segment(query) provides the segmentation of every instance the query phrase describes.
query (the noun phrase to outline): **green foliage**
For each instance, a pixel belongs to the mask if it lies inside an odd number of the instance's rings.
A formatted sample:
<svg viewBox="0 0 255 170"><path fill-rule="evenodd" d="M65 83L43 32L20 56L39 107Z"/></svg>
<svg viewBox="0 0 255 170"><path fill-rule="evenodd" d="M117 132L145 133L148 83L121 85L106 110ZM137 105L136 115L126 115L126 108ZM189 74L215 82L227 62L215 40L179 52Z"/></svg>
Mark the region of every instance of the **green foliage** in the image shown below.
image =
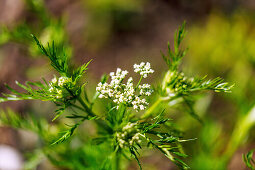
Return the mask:
<svg viewBox="0 0 255 170"><path fill-rule="evenodd" d="M16 81L16 84L23 89L26 90L26 93L21 93L16 90L13 89L7 85L5 86L14 94L2 94L6 97L1 97L0 100L0 102L10 101L23 100L36 100L49 101L56 100L49 94L48 89L48 85L40 82L26 82L26 85L23 85ZM34 87L36 88L33 88Z"/></svg>
<svg viewBox="0 0 255 170"><path fill-rule="evenodd" d="M181 60L185 55L187 51L187 49L181 50L180 47L182 41L186 34L185 28L186 22L184 22L181 27L180 27L178 31L176 31L174 41L174 51L172 51L170 47L170 43L168 41L168 54L167 56L165 55L161 52L162 56L171 71L175 71L177 70Z"/></svg>
<svg viewBox="0 0 255 170"><path fill-rule="evenodd" d="M162 102L166 104L172 102L184 103L182 104L187 107L187 110L190 115L202 123L201 119L195 112L193 108L194 103L193 98L195 92L198 93L207 90L211 90L217 92L230 92L234 85L230 85L223 80L223 79L218 77L214 79L206 79L206 76L202 77L186 77L182 71L181 73L179 66L182 58L186 55L187 49L181 49L181 44L186 34L185 27L185 21L175 34L174 45L174 50L171 50L169 41L168 44L168 50L166 55L161 52L163 58L168 66L169 70L166 73L163 79L161 86L158 88L159 94L158 102L157 102L147 111L143 117L146 118L156 113L162 104Z"/></svg>
<svg viewBox="0 0 255 170"><path fill-rule="evenodd" d="M73 169L112 169L117 170L126 168L123 163L125 158L134 157L141 170L143 165L140 161L140 151L145 147L150 149L154 148L161 152L181 169L187 169L190 167L182 160L187 157L183 149L182 142L189 142L168 117L167 112L161 110L166 108L169 103L173 101L179 101L187 107L185 111L190 112L192 116L201 121L193 109L194 100L192 97L194 92L199 92L205 90L212 90L218 92L230 92L231 87L220 78L205 81L205 77L201 78L186 78L183 73L179 71L179 65L187 50L181 50L180 46L185 34L185 24L183 24L176 33L173 52L168 44L168 56L162 55L169 67L164 77L162 83L156 91L155 103L150 106L147 100L153 91L148 84L140 84L142 79L155 71L150 68L150 63L143 62L139 65L134 65L135 71L139 73L141 77L138 83L134 87L133 78L130 78L125 85L124 80L128 72L117 69L116 73L110 73L112 81L108 85L107 81L108 77L104 75L91 100L85 89L86 84L80 81L82 77L87 69L89 62L77 68L72 66L66 53L65 48L58 46L53 42L45 46L34 36L33 37L38 47L45 56L49 58L52 67L59 73L60 77L55 76L51 81L37 82L36 83L28 82L24 85L18 83L16 84L26 91L22 93L7 86L7 87L13 94L6 94L0 98L0 102L15 100L32 100L51 101L56 105L55 116L54 120L58 118L63 121L63 114L67 123L68 129L63 132L61 123L56 123L57 133L62 132L60 136L55 133L49 132L43 127L43 132L38 132L42 125L38 122L34 131L39 134L49 134L43 136L44 145L37 151L33 154L38 155L38 159L43 155L49 159L53 164L59 167ZM23 122L21 118L16 118L13 114L7 118L3 116L2 120L17 128L26 128L33 130L32 125L27 120ZM101 107L106 109L100 113L95 112L94 103L104 97L106 99ZM83 126L86 122L89 126L89 130L83 131ZM39 162L35 158L34 163L31 159L31 166ZM78 142L77 148L72 147L77 140ZM95 132L90 134L90 130Z"/></svg>
<svg viewBox="0 0 255 170"><path fill-rule="evenodd" d="M162 129L162 125L166 125L165 124L169 119L163 117L163 112L153 119L155 119L156 120L152 123L143 123L142 126L142 130L148 143L147 142L147 146L152 146L157 149L161 152L168 158L182 169L189 169L189 166L180 159L178 157L184 158L188 156L183 152L182 147L180 144L181 142L185 142L189 140L181 140L179 134L175 134L177 133L172 129L171 132L170 130L171 134L168 129L165 133L164 131L160 131L159 129ZM151 135L153 136L155 137L151 137Z"/></svg>
<svg viewBox="0 0 255 170"><path fill-rule="evenodd" d="M172 96L176 94L172 94L175 92L178 97L179 93L180 95L184 95L189 94L192 92L200 91L205 90L213 90L216 92L230 92L230 89L234 86L229 86L228 83L223 83L224 80L220 78L219 77L212 80L206 80L206 76L202 77L203 78L195 77L196 78L190 77L192 78L185 77L183 72L178 72L178 67L180 64L181 59L185 56L187 49L181 50L183 49L180 49L181 42L182 42L186 34L185 27L185 21L183 24L176 33L175 35L174 46L174 51L171 50L169 42L168 45L168 56L167 56L162 53L162 55L169 68L169 70L164 78L162 86L162 91ZM173 93L169 93L169 91L171 92Z"/></svg>
<svg viewBox="0 0 255 170"><path fill-rule="evenodd" d="M30 33L30 30L28 26L25 24L21 24L17 26L16 27L16 28L11 31L6 27L5 26L1 26L0 29L0 35L1 33L0 40L0 45L7 43L9 41L16 41L21 42L25 40L27 41L29 39L27 35L31 34ZM26 35L27 37L23 36Z"/></svg>
<svg viewBox="0 0 255 170"><path fill-rule="evenodd" d="M44 55L48 57L50 59L52 67L56 69L56 71L60 73L60 75L69 77L70 75L70 71L68 65L68 58L66 54L64 53L63 48L61 49L56 48L54 45L54 41L53 40L51 47L48 43L48 47L46 50L44 47L34 35L32 35L37 45Z"/></svg>
<svg viewBox="0 0 255 170"><path fill-rule="evenodd" d="M68 125L70 128L67 130L63 132L62 131L63 135L60 138L53 143L51 144L53 145L61 143L65 141L72 136L77 127L84 121L87 120L92 120L96 118L97 117L91 117L89 118L88 116L84 116L73 114L70 116L66 116L67 118L74 119L78 119L76 118L81 119L78 122L73 125Z"/></svg>

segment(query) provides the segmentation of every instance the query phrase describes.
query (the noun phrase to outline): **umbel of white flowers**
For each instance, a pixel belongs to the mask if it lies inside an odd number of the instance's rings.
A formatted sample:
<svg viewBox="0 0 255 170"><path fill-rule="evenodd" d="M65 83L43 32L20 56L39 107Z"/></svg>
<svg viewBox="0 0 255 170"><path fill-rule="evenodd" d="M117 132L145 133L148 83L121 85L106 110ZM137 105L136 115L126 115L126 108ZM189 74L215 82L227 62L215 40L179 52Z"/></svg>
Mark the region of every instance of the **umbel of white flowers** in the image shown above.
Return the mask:
<svg viewBox="0 0 255 170"><path fill-rule="evenodd" d="M97 87L96 90L100 93L99 98L108 98L112 99L114 103L119 104L123 103L124 104L131 107L137 111L142 110L144 110L148 104L143 96L150 96L153 91L150 85L149 84L145 84L139 85L140 81L134 88L133 78L132 77L128 78L126 85L123 81L128 73L128 71L124 70L124 71L119 68L117 68L116 73L112 72L110 73L111 81L108 85L108 83L102 83L100 82ZM150 74L154 72L155 71L150 68L150 64L148 61L146 64L143 62L139 65L135 64L134 67L134 71L140 73L141 77L141 78L145 78Z"/></svg>
<svg viewBox="0 0 255 170"><path fill-rule="evenodd" d="M148 61L146 64L143 62L141 62L140 65L134 64L134 72L140 73L140 75L144 78L145 78L149 75L148 74L154 73L154 70L151 69L150 64Z"/></svg>
<svg viewBox="0 0 255 170"><path fill-rule="evenodd" d="M55 95L58 99L63 97L64 91L62 90L66 90L62 87L65 85L72 82L71 78L65 77L58 77L60 78L54 77L51 81L49 85L50 85L49 92Z"/></svg>
<svg viewBox="0 0 255 170"><path fill-rule="evenodd" d="M133 123L129 122L123 127L121 132L118 132L116 133L117 141L120 147L123 148L124 146L128 146L132 145L131 146L136 143L141 143L141 137L142 137L141 133L139 133L138 129L136 127L136 123Z"/></svg>

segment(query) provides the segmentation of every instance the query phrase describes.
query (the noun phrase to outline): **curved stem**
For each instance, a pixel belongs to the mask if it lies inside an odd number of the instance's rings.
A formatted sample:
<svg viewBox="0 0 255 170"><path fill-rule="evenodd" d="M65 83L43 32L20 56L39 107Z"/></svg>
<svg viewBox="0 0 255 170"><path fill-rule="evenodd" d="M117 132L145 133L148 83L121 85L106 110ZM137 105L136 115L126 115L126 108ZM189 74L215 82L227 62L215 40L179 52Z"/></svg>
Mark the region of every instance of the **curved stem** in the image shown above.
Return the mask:
<svg viewBox="0 0 255 170"><path fill-rule="evenodd" d="M151 116L156 109L160 104L161 102L160 98L145 112L141 117L142 118L147 118Z"/></svg>
<svg viewBox="0 0 255 170"><path fill-rule="evenodd" d="M148 109L141 117L141 118L145 119L149 117L155 113L160 105L165 102L168 102L174 98L166 97L159 97L154 104L150 107Z"/></svg>
<svg viewBox="0 0 255 170"><path fill-rule="evenodd" d="M162 102L161 98L158 98L156 102L140 117L143 118L147 118L151 116L161 103Z"/></svg>

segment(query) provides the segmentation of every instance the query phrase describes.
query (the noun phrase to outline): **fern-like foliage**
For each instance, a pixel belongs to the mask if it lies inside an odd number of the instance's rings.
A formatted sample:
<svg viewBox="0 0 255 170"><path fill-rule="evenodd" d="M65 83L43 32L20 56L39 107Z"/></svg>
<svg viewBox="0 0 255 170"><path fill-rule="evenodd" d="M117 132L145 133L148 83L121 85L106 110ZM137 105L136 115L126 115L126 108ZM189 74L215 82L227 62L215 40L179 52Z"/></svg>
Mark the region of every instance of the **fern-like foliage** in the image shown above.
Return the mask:
<svg viewBox="0 0 255 170"><path fill-rule="evenodd" d="M206 79L207 76L201 77L191 77L185 76L185 74L181 71L180 66L182 59L187 53L187 49L182 49L181 44L186 34L185 25L187 24L184 22L182 26L176 31L174 39L174 46L173 50L172 50L168 41L167 55L161 52L162 56L166 63L168 67L168 71L166 72L161 85L156 89L159 93L159 98L157 103L147 111L143 117L147 118L155 114L159 107L163 103L167 103L171 102L176 101L176 103L181 103L188 108L186 109L191 116L196 119L202 123L202 119L196 114L193 108L194 101L192 96L197 93L210 90L216 92L225 92L230 93L234 85L231 85L223 80L222 78L218 77L214 79Z"/></svg>
<svg viewBox="0 0 255 170"><path fill-rule="evenodd" d="M44 79L45 83L46 84L44 84L40 82L31 82L29 81L24 85L16 81L16 84L27 92L23 93L21 93L7 85L5 86L13 93L11 94L3 94L4 97L0 97L0 102L10 101L23 100L36 100L49 101L53 101L54 99L54 98L51 94L50 96L49 90L48 92L49 87L46 81Z"/></svg>
<svg viewBox="0 0 255 170"><path fill-rule="evenodd" d="M49 47L45 48L34 35L31 35L35 41L38 47L44 55L48 57L50 59L52 67L59 73L60 73L60 75L69 77L70 75L70 70L68 64L70 63L68 59L69 59L65 52L64 53L64 48L57 48L54 44L54 40L50 45L48 42L48 46Z"/></svg>
<svg viewBox="0 0 255 170"><path fill-rule="evenodd" d="M175 32L174 45L174 50L175 51L171 50L170 44L168 41L168 46L167 55L165 55L162 51L161 53L163 58L171 71L179 70L178 69L178 68L180 64L181 60L185 55L187 51L187 49L182 50L180 47L181 43L184 38L186 34L185 27L186 23L185 21L176 33Z"/></svg>
<svg viewBox="0 0 255 170"><path fill-rule="evenodd" d="M147 146L151 146L163 153L167 158L173 162L182 169L189 169L189 166L184 162L183 162L181 158L186 158L187 156L183 151L181 146L180 143L185 142L190 140L182 140L180 134L175 132L177 131L172 129L171 130L167 129L166 130L168 131L164 131L160 130L164 124L166 127L166 123L171 120L163 117L163 111L162 113L158 115L155 119L153 123L142 123L142 131L147 141Z"/></svg>

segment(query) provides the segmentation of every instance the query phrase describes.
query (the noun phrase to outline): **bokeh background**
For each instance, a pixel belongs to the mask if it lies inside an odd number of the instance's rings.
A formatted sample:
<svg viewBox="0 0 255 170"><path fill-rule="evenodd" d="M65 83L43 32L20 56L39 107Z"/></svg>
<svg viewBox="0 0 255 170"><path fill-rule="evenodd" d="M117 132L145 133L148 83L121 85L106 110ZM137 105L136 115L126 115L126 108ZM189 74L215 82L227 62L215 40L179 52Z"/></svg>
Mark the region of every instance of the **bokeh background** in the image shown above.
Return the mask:
<svg viewBox="0 0 255 170"><path fill-rule="evenodd" d="M112 71L119 67L131 70L133 63L144 61L150 61L155 71L155 83L163 76L162 71L166 70L166 66L160 54L160 50L165 51L168 40L172 46L174 31L185 21L187 22L187 34L184 44L189 50L182 64L182 68L185 73L192 76L197 75L212 77L219 76L236 85L231 94L218 94L208 93L200 97L196 104L196 110L205 122L203 126L186 114L175 114L171 115L179 128L185 132L187 137L198 139L186 144L185 148L189 156L186 161L194 170L220 169L241 170L246 169L245 165L242 160L242 154L247 153L250 149L255 148L255 135L254 131L255 113L253 109L255 102L255 0L249 0L102 0L0 0L0 92L6 92L5 83L15 88L15 80L22 82L40 80L42 76L50 80L54 73L47 60L37 49L30 35L35 34L44 44L53 39L58 46L65 45L68 53L72 58L73 64L80 65L92 59L86 80L90 82L90 89L99 81L102 74ZM36 138L34 134L4 126L0 128L0 170L11 160L13 168L22 167L26 161L25 153L36 147ZM22 115L28 112L43 115L49 120L53 117L52 113L53 105L28 101L26 102L9 102L0 105L1 110L9 108ZM164 170L177 168L159 153L155 152L153 156L145 156L141 159L145 169L157 169ZM38 169L59 169L55 166L50 164L47 160L43 159L39 164ZM127 169L137 169L135 162L131 162Z"/></svg>

